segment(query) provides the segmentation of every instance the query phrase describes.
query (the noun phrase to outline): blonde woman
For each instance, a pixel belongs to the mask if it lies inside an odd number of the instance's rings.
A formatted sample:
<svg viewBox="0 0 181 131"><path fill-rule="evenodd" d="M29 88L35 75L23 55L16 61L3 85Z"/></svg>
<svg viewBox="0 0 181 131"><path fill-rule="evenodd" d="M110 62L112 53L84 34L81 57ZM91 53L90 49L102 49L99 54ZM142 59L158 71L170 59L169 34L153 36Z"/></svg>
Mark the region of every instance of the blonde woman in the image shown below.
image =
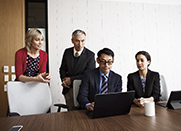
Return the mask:
<svg viewBox="0 0 181 131"><path fill-rule="evenodd" d="M15 55L15 68L16 80L19 81L26 82L33 81L37 81L42 82L49 83L51 79L51 77L49 73L46 73L46 68L48 56L48 54L42 50L41 49L41 48L43 44L44 37L41 31L35 28L32 28L26 32L25 41L25 47L18 50Z"/></svg>

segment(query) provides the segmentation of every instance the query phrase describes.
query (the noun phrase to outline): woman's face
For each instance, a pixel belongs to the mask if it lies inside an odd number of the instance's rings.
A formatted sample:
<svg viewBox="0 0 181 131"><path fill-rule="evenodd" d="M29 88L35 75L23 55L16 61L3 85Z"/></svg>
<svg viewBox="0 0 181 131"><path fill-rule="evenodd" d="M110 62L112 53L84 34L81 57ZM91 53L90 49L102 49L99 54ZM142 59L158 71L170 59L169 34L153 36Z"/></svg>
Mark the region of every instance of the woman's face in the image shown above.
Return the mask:
<svg viewBox="0 0 181 131"><path fill-rule="evenodd" d="M43 44L43 35L42 37L41 35L37 37L32 39L31 45L31 49L40 50Z"/></svg>
<svg viewBox="0 0 181 131"><path fill-rule="evenodd" d="M144 55L140 54L139 56L138 54L136 60L137 68L142 71L146 69L147 69L147 68L150 63L150 61L148 61L146 57Z"/></svg>

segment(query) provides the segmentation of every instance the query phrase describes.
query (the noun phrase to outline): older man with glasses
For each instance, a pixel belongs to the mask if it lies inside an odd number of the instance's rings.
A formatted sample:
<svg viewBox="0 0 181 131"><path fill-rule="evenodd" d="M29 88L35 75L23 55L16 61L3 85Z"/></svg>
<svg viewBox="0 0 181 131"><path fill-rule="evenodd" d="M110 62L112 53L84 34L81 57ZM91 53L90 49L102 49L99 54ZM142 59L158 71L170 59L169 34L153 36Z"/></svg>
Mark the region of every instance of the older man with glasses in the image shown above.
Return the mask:
<svg viewBox="0 0 181 131"><path fill-rule="evenodd" d="M114 52L111 50L107 48L104 48L97 53L97 62L99 65L99 67L85 72L83 76L82 82L80 87L78 97L77 99L82 108L85 108L89 110L89 111L93 111L94 107L94 98L95 94L102 94L114 92L121 92L122 90L122 77L111 70L112 66L112 65L114 62Z"/></svg>

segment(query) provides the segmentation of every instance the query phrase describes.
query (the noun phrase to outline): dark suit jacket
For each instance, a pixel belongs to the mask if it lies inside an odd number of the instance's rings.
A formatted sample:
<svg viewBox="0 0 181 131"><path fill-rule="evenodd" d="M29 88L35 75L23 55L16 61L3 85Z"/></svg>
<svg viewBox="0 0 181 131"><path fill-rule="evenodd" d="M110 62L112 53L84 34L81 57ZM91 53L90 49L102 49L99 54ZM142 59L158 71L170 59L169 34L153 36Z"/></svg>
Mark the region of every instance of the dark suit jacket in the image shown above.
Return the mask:
<svg viewBox="0 0 181 131"><path fill-rule="evenodd" d="M133 90L135 90L135 98L142 98L140 97L148 98L152 96L154 97L154 100L155 102L159 100L160 94L160 78L159 73L151 71L152 70L148 70L148 72L146 78L145 92L144 94L143 89L139 73L139 71L129 74L128 77L127 89L128 91Z"/></svg>
<svg viewBox="0 0 181 131"><path fill-rule="evenodd" d="M84 49L81 54L79 58L78 63L77 63L75 68L74 66L74 58L73 51L74 47L72 47L67 49L66 49L64 53L61 65L59 71L61 80L66 77L70 77L71 79L71 83L73 83L73 80L78 79L82 79L82 76L85 71L91 69L95 68L95 54L91 51L84 47ZM69 91L69 89L64 87L62 93L65 94ZM72 89L72 84L71 87Z"/></svg>
<svg viewBox="0 0 181 131"><path fill-rule="evenodd" d="M100 84L100 73L99 68L96 68L85 72L83 76L83 78L80 86L79 93L77 99L82 108L85 108L85 106L87 103L91 103L94 102L94 98L95 94L99 94ZM121 76L117 74L112 71L110 71L108 78L108 93L113 92L121 92L122 90L122 78Z"/></svg>

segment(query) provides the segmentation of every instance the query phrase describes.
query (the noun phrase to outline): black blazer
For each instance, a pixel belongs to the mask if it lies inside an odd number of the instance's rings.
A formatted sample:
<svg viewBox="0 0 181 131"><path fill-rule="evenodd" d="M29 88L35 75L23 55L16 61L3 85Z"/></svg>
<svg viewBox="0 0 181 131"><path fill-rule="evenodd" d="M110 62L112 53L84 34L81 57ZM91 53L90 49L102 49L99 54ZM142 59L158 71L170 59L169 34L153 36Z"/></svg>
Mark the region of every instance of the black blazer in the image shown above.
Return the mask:
<svg viewBox="0 0 181 131"><path fill-rule="evenodd" d="M83 76L83 78L80 86L79 93L77 99L82 108L85 108L85 106L87 103L91 103L94 102L94 96L99 93L100 85L100 73L99 68L96 68L85 72ZM108 78L108 93L113 92L121 92L122 90L122 78L121 76L117 74L112 71L110 71Z"/></svg>
<svg viewBox="0 0 181 131"><path fill-rule="evenodd" d="M71 82L72 84L70 86L72 89L73 80L78 79L82 79L82 76L85 71L91 69L95 68L95 54L91 51L84 47L84 48L75 67L74 66L74 58L73 51L74 47L73 47L66 49L64 53L61 65L59 69L60 76L61 80L66 77L70 77L71 78ZM62 93L65 95L69 90L69 89L64 87Z"/></svg>
<svg viewBox="0 0 181 131"><path fill-rule="evenodd" d="M154 72L150 70L149 69L146 77L145 93L144 94L143 89L139 73L139 71L129 74L127 78L128 78L127 87L127 89L128 91L135 90L135 98L142 98L140 97L148 98L152 96L154 97L154 100L155 102L159 100L160 94L160 77L158 72Z"/></svg>

